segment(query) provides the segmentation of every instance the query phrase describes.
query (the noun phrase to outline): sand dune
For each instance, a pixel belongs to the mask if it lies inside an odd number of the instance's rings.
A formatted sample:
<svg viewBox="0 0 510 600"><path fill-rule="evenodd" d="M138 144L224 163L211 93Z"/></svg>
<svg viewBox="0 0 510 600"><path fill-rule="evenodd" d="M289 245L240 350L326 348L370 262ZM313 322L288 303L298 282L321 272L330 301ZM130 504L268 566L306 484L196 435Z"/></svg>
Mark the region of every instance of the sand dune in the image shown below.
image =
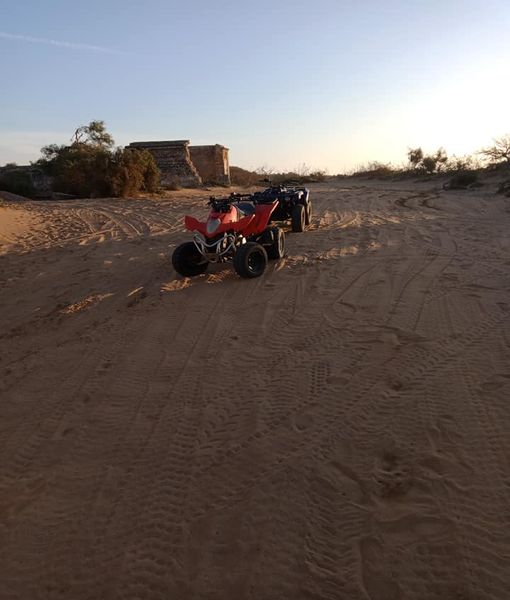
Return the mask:
<svg viewBox="0 0 510 600"><path fill-rule="evenodd" d="M27 599L222 599L344 598L364 600L507 599L510 586L510 407L510 202L487 192L442 192L427 184L328 183L312 186L315 214L310 232L287 235L288 255L257 280L240 280L228 264L194 280L176 277L168 258L174 246L184 239L183 212L204 213L204 195L180 193L168 199L8 203L0 205L0 597Z"/></svg>

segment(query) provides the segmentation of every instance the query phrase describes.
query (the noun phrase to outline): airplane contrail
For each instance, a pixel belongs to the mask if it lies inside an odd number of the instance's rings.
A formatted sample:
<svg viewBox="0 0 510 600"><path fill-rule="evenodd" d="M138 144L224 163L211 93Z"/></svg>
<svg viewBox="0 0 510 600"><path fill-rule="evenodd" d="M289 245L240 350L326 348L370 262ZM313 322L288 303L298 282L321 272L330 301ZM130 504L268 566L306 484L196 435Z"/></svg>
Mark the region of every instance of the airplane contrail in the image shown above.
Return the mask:
<svg viewBox="0 0 510 600"><path fill-rule="evenodd" d="M114 54L127 54L124 52L113 49L100 46L78 43L41 38L23 35L18 35L0 31L0 38L34 43L45 44L60 47L68 48L76 50L82 50Z"/></svg>

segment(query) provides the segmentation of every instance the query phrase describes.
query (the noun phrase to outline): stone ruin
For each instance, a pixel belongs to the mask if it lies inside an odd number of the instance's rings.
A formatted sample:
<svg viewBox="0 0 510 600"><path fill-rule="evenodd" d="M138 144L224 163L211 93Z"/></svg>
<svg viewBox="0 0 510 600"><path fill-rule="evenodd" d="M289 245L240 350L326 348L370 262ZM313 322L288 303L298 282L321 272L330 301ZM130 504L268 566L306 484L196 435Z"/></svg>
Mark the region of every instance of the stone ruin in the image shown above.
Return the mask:
<svg viewBox="0 0 510 600"><path fill-rule="evenodd" d="M228 148L221 145L189 146L189 140L177 140L175 141L158 141L136 142L129 144L129 148L146 149L152 153L161 173L161 186L171 188L175 186L184 187L196 187L203 184L230 185L230 174L228 152Z"/></svg>
<svg viewBox="0 0 510 600"><path fill-rule="evenodd" d="M175 141L158 141L136 142L129 144L129 148L147 149L152 153L161 172L161 185L168 188L181 187L196 187L206 184L230 186L229 149L219 144L212 145L190 146L188 140L177 140ZM36 197L46 198L55 197L56 193L52 191L52 182L51 177L45 175L41 169L33 165L19 166L10 166L0 167L0 176L18 173L28 176L34 187Z"/></svg>
<svg viewBox="0 0 510 600"><path fill-rule="evenodd" d="M0 179L5 176L20 176L32 184L35 198L51 198L53 194L52 189L52 178L44 173L44 172L41 168L31 165L17 165L13 164L0 167Z"/></svg>
<svg viewBox="0 0 510 600"><path fill-rule="evenodd" d="M209 183L230 186L229 150L221 145L212 145L190 146L189 148L192 161L198 172L204 184Z"/></svg>

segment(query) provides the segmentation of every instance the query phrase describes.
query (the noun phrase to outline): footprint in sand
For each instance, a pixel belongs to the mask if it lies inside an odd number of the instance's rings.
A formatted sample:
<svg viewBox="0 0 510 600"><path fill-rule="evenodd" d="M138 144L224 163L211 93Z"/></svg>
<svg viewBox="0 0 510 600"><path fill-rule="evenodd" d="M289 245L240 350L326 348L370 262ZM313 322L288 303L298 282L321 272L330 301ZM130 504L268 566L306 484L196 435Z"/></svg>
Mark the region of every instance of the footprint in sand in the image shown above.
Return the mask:
<svg viewBox="0 0 510 600"><path fill-rule="evenodd" d="M388 451L383 453L374 468L373 473L373 479L375 486L375 494L381 498L387 498L404 496L413 485L413 476L411 467L403 461L395 451Z"/></svg>

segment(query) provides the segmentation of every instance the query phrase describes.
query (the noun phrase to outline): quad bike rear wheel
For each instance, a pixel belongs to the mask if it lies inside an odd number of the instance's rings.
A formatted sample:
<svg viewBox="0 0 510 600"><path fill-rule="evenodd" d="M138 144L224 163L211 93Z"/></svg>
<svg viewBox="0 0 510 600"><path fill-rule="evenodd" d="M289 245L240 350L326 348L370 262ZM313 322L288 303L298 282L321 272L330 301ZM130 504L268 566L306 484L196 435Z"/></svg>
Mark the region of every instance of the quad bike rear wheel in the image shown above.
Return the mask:
<svg viewBox="0 0 510 600"><path fill-rule="evenodd" d="M268 260L268 256L263 246L255 242L247 242L239 247L234 256L233 261L234 268L238 275L244 278L254 278L262 275L266 268Z"/></svg>
<svg viewBox="0 0 510 600"><path fill-rule="evenodd" d="M175 270L182 276L189 277L196 276L205 273L208 267L209 262L205 260L193 242L186 242L176 247L172 255L172 263Z"/></svg>
<svg viewBox="0 0 510 600"><path fill-rule="evenodd" d="M305 213L305 225L308 226L310 225L312 217L312 204L311 200L308 200L306 204Z"/></svg>
<svg viewBox="0 0 510 600"><path fill-rule="evenodd" d="M285 251L285 235L283 230L279 227L274 227L269 230L265 230L271 235L271 244L266 247L268 259L273 260L277 260L283 258Z"/></svg>
<svg viewBox="0 0 510 600"><path fill-rule="evenodd" d="M297 204L292 208L291 217L291 224L293 232L303 232L305 227L306 217L306 212L305 207L301 204Z"/></svg>

